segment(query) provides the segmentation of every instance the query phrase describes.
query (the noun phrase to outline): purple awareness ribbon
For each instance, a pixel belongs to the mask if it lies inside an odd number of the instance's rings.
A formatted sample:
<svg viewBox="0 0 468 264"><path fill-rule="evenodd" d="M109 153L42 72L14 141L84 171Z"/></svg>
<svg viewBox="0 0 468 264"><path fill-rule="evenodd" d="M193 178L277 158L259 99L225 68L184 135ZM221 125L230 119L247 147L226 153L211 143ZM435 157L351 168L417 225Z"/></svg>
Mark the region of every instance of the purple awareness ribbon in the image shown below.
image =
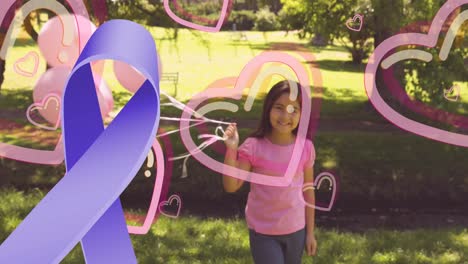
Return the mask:
<svg viewBox="0 0 468 264"><path fill-rule="evenodd" d="M160 119L159 100L159 84L156 49L152 35L141 26L133 22L124 20L112 20L99 27L88 42L69 77L62 100L62 124L65 143L65 157L67 173L39 203L0 246L0 263L59 263L81 239L87 263L137 263L136 259L127 229L119 197L135 176L146 157L154 140ZM108 127L104 129L90 66L90 62L105 59L124 61L138 70L148 78Z"/></svg>

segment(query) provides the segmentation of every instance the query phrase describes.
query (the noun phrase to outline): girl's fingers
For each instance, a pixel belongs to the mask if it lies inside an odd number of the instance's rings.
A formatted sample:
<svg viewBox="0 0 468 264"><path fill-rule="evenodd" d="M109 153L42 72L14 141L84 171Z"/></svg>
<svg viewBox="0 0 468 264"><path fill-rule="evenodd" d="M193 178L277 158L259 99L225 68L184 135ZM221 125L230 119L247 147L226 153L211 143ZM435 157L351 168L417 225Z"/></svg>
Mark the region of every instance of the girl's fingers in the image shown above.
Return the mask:
<svg viewBox="0 0 468 264"><path fill-rule="evenodd" d="M225 134L229 137L234 136L237 130L235 126L231 125L229 125L229 126L226 130Z"/></svg>

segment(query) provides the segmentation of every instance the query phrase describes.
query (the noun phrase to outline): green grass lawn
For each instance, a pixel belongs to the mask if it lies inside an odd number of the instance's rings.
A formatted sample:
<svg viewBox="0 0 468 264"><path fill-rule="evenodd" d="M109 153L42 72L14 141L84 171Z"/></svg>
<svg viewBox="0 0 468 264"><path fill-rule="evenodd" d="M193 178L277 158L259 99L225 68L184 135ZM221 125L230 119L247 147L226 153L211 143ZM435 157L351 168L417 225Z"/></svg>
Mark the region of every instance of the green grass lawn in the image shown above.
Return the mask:
<svg viewBox="0 0 468 264"><path fill-rule="evenodd" d="M216 34L198 32L185 29L180 30L178 42L166 39L164 28L148 28L154 37L158 52L161 56L163 72L180 72L180 77L178 99L187 100L197 93L204 90L208 84L223 77L238 76L245 64L263 51L271 48L273 43L288 42L305 44L305 40L300 40L292 32L286 36L284 32L271 32L264 34L260 32L245 32L249 41L233 41L231 32L220 32ZM322 71L323 85L327 89L326 96L342 96L346 94L354 99L364 100L367 98L362 84L362 72L358 71L364 67L360 66L349 72L350 66L345 62L350 59L348 54L342 47L329 47L321 48L309 48L324 68ZM15 46L8 52L5 76L6 80L2 87L6 89L13 89L24 88L31 89L38 78L45 70L45 61L41 58L38 73L32 78L21 76L14 72L13 63L31 51L39 52L37 45L23 33ZM124 91L115 78L111 70L111 63L107 63L105 77L110 87L115 91ZM162 89L172 94L173 86L169 83L162 83ZM337 71L340 71L340 78L336 78Z"/></svg>
<svg viewBox="0 0 468 264"><path fill-rule="evenodd" d="M303 256L303 263L327 264L332 263L363 263L388 264L393 263L410 264L459 264L468 263L468 230L464 228L439 229L435 230L425 229L402 231L375 229L371 229L361 233L356 233L335 229L324 229L318 226L316 236L318 243L317 257ZM184 214L182 209L182 215L176 219L171 219L161 216L147 235L131 235L133 244L139 263L252 263L249 248L248 233L245 221L237 218L223 219L208 218L204 219ZM12 189L0 189L0 241L4 241L7 237L45 194L40 191L22 192ZM62 263L84 263L81 247L77 245Z"/></svg>
<svg viewBox="0 0 468 264"><path fill-rule="evenodd" d="M323 84L323 102L321 112L322 118L328 118L352 120L381 120L381 118L370 115L362 111L362 107L368 100L365 92L363 80L365 64L357 65L350 64L350 55L343 47L337 46L317 47L307 46L306 40L301 40L294 33L276 32L245 32L248 41L234 41L232 32L207 33L194 31L186 29L180 29L178 42L166 38L165 28L149 27L148 29L154 37L158 52L161 56L163 72L179 72L180 76L177 97L181 101L185 102L206 88L208 84L223 77L238 76L245 64L262 52L271 48L275 44L287 42L304 45L315 57L322 76ZM30 91L39 77L45 70L45 61L41 58L38 72L34 77L30 78L19 75L13 70L15 61L32 51L40 52L37 46L23 31L14 47L8 52L5 76L5 81L1 89ZM116 106L122 106L129 98L128 93L117 81L112 70L112 62L107 61L104 76L109 86L113 91L119 102ZM458 84L462 87L460 96L463 103L468 103L468 89L465 89L467 84ZM174 94L174 87L171 83L163 82L160 88L170 94ZM462 112L458 103L449 105L450 110ZM248 117L256 117L255 107L251 113L242 114ZM173 110L167 108L162 110L162 114L172 114ZM261 99L255 101L260 104ZM122 102L118 100L125 98ZM286 47L284 51L289 51Z"/></svg>
<svg viewBox="0 0 468 264"><path fill-rule="evenodd" d="M335 170L340 178L343 192L366 200L379 199L406 201L420 197L438 199L442 197L461 202L468 187L468 179L465 174L468 166L464 160L467 149L438 143L409 134L393 134L385 132L366 131L362 125L353 131L318 131L315 144L317 151L316 171ZM319 226L317 232L319 244L318 257L305 259L308 263L468 263L468 230L460 228L401 231L373 229L363 233L323 229ZM163 72L180 72L180 80L177 99L185 102L212 82L220 78L238 75L247 62L273 44L282 42L305 43L292 34L285 36L285 32L271 32L265 35L260 32L246 32L249 42L235 42L229 32L210 34L181 29L177 43L166 39L163 28L150 28L162 59ZM243 219L232 218L220 219L202 219L188 215L183 215L176 220L161 217L147 236L131 236L140 263L251 263L247 229ZM366 110L367 98L363 84L363 72L365 65L353 65L349 63L349 54L341 47L330 46L322 48L308 47L315 56L321 69L324 91L320 119L381 122L383 118L374 111ZM13 63L29 52L38 49L33 42L27 40L23 34L14 48L8 52L5 79L1 92L0 108L5 114L7 110L23 113L32 102L31 90L39 75L45 71L45 63L41 60L38 74L33 78L18 76L13 69ZM64 174L64 167L41 166L0 159L0 184L18 186L53 186ZM3 189L0 193L0 241L4 240L41 198L45 193L32 190L25 194L13 189ZM171 185L171 192L182 193L195 193L194 188L205 187L204 191L196 194L216 200L222 195L219 175L208 170L193 159L189 159L191 176L185 180L179 179L181 162L175 164L174 176ZM106 66L105 79L113 90L116 107L122 107L132 96L115 80L109 62ZM18 134L0 133L0 141L24 146L43 147L40 142L32 142ZM232 119L257 119L263 99L260 95L251 112L241 112ZM83 263L81 250L76 247L63 263ZM176 155L186 152L178 134L170 137ZM161 107L162 116L180 116L180 111L171 107ZM251 131L252 127L244 127L239 130L243 140ZM173 84L163 83L160 89L173 93ZM468 103L468 89L462 89L461 98ZM27 124L26 118L11 117L15 122ZM215 118L226 118L225 111L209 116ZM166 130L176 128L176 123L172 126L165 126ZM194 139L197 131L192 131Z"/></svg>

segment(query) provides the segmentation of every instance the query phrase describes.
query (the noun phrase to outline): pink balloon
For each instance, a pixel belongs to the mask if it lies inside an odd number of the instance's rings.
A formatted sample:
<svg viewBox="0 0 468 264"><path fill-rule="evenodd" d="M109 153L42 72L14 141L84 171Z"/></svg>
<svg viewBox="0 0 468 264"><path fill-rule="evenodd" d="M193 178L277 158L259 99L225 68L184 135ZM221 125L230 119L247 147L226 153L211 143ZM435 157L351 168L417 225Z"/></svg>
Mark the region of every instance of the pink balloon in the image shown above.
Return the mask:
<svg viewBox="0 0 468 264"><path fill-rule="evenodd" d="M94 80L96 84L100 84L98 87L98 91L100 92L103 97L105 103L106 103L107 107L109 110L107 113L111 111L112 110L114 106L114 102L112 93L102 77L104 73L105 62L106 61L102 60L100 61L96 61L91 63L92 72Z"/></svg>
<svg viewBox="0 0 468 264"><path fill-rule="evenodd" d="M46 71L40 78L35 85L33 92L33 99L35 103L40 103L46 97L52 94L60 95L60 101L62 95L64 85L65 85L71 70L65 67L55 67ZM53 108L48 108L44 109L39 109L39 112L50 124L55 125L57 116L57 110ZM59 104L61 105L61 101Z"/></svg>
<svg viewBox="0 0 468 264"><path fill-rule="evenodd" d="M146 80L146 78L137 70L131 66L123 62L119 61L114 61L113 70L114 68L114 73L117 79L124 88L133 93L137 91ZM158 54L158 64L159 78L161 78L162 72L162 66L160 58Z"/></svg>
<svg viewBox="0 0 468 264"><path fill-rule="evenodd" d="M38 45L42 53L50 66L61 66L65 65L69 67L73 67L77 60L86 43L96 29L95 25L85 17L78 15L61 15L52 18L43 26L38 36Z"/></svg>
<svg viewBox="0 0 468 264"><path fill-rule="evenodd" d="M113 109L114 104L112 95L109 88L103 79L99 85L96 82L98 101L100 106L101 114L103 118L107 117L108 115ZM107 95L104 95L104 93L107 93ZM108 96L110 93L110 97Z"/></svg>
<svg viewBox="0 0 468 264"><path fill-rule="evenodd" d="M114 106L114 102L112 93L108 86L104 80L103 78L99 83L97 93L98 91L98 95L102 96L102 100L99 101L105 103L105 111L102 111L102 107L101 110L103 117L104 117L108 115L110 111L112 111Z"/></svg>
<svg viewBox="0 0 468 264"><path fill-rule="evenodd" d="M65 86L69 76L72 70L65 66L59 67L54 67L46 71L40 78L35 85L33 92L33 99L35 103L41 103L44 98L52 94L60 95L60 101L63 94L63 90ZM101 91L109 90L107 85L102 79L99 85L95 81L97 95L102 116L102 117L106 117L113 108L113 98L101 94ZM45 109L40 109L39 112L50 124L55 124L57 114L55 109L51 108ZM60 102L60 108L62 103Z"/></svg>
<svg viewBox="0 0 468 264"><path fill-rule="evenodd" d="M114 61L114 73L117 79L124 88L133 93L135 93L144 82L146 80L142 74L131 66L123 62L119 61Z"/></svg>

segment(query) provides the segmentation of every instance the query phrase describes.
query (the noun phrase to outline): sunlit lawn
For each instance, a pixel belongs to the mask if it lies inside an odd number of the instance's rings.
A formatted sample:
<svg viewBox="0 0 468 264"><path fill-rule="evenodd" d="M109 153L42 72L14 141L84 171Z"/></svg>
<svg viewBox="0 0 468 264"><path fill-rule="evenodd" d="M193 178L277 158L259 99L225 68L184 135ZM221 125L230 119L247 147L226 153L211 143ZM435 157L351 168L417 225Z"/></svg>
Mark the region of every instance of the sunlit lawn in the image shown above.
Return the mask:
<svg viewBox="0 0 468 264"><path fill-rule="evenodd" d="M157 48L162 60L163 72L180 72L178 99L187 100L194 94L204 90L209 83L224 77L237 76L248 61L265 50L269 50L272 43L289 42L305 44L306 40L301 40L293 33L285 34L285 32L269 32L265 34L261 32L245 32L249 41L233 41L233 32L220 32L216 34L199 32L181 29L179 34L179 38L177 42L168 39L163 28L149 28L154 37ZM325 48L309 48L317 60L327 62L339 61L339 64L333 63L322 71L323 85L332 91L339 89L351 90L355 96L365 100L366 96L362 84L362 72L340 72L340 78L335 78L337 71L342 71L339 66L350 58L343 48L331 47ZM41 57L38 74L31 78L21 76L14 72L13 63L31 51L39 51L36 44L23 32L16 44L7 54L6 81L2 87L9 89L26 88L31 88L40 75L45 71L45 61ZM124 90L116 81L111 71L109 62L105 76L110 86L116 91ZM168 83L163 83L162 89L173 92L173 86Z"/></svg>
<svg viewBox="0 0 468 264"><path fill-rule="evenodd" d="M238 76L245 65L257 55L266 50L270 49L273 44L287 42L305 45L307 41L299 39L294 33L276 32L245 32L248 41L235 41L234 32L207 33L181 29L177 43L167 38L166 31L162 28L148 28L154 37L156 45L162 61L162 72L179 72L179 82L177 92L177 98L185 103L194 95L202 91L212 82L225 77ZM322 77L323 93L323 101L321 112L323 118L367 120L376 120L377 116L371 116L361 110L367 100L363 80L365 65L351 65L350 60L350 54L342 47L338 46L316 47L306 46L315 57L318 63ZM2 86L3 89L22 89L31 90L38 78L45 70L45 61L41 58L38 72L34 77L30 78L19 75L13 70L13 66L16 61L31 51L38 51L37 46L23 31L15 46L8 52L5 76L5 82ZM117 81L112 70L112 62L107 61L104 77L114 93L128 93ZM172 83L162 81L161 89L170 94L174 94L175 89ZM467 84L458 84L462 87L460 97L463 103L468 102L468 89L463 89ZM450 111L460 111L458 103L449 105ZM249 113L243 113L244 117L256 118L256 110ZM174 113L168 108L161 113L166 114Z"/></svg>

